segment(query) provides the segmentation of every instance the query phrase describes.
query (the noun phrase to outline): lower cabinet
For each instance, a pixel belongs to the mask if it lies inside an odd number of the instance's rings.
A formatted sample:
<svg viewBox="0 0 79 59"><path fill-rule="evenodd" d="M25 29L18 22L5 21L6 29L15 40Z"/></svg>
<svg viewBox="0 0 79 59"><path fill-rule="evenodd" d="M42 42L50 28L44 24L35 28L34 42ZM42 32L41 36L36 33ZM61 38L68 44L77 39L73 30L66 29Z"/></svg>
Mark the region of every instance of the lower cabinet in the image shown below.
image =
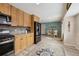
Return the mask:
<svg viewBox="0 0 79 59"><path fill-rule="evenodd" d="M31 46L32 44L33 46L34 41L34 37L32 33L30 37Z"/></svg>
<svg viewBox="0 0 79 59"><path fill-rule="evenodd" d="M34 41L33 34L27 34L27 35L28 47L32 46Z"/></svg>
<svg viewBox="0 0 79 59"><path fill-rule="evenodd" d="M21 41L21 38L18 36L16 36L15 39L15 54L19 53L21 50L21 43L20 45Z"/></svg>
<svg viewBox="0 0 79 59"><path fill-rule="evenodd" d="M28 44L27 42L29 48L30 44L30 37L27 33L27 40Z"/></svg>
<svg viewBox="0 0 79 59"><path fill-rule="evenodd" d="M15 38L15 54L17 54L22 51L27 47L27 40L26 35L16 35Z"/></svg>
<svg viewBox="0 0 79 59"><path fill-rule="evenodd" d="M27 45L27 41L25 40L27 40L26 36L23 36L21 39L21 50L24 50L25 49Z"/></svg>
<svg viewBox="0 0 79 59"><path fill-rule="evenodd" d="M15 55L21 52L25 49L33 45L34 39L33 38L33 34L28 34L26 35L15 35Z"/></svg>

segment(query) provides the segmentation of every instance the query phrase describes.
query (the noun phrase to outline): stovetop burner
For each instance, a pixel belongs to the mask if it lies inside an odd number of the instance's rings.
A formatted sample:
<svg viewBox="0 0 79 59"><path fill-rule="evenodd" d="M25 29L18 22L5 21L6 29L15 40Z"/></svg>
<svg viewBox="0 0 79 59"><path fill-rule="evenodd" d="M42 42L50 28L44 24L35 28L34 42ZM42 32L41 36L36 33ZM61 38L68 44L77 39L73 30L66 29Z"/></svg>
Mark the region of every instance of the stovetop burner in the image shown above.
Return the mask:
<svg viewBox="0 0 79 59"><path fill-rule="evenodd" d="M0 35L0 39L9 38L14 37L14 35L6 34L2 35Z"/></svg>
<svg viewBox="0 0 79 59"><path fill-rule="evenodd" d="M14 35L8 34L3 34L5 35L0 35L0 42L7 41L7 40L11 40L13 37L14 39Z"/></svg>

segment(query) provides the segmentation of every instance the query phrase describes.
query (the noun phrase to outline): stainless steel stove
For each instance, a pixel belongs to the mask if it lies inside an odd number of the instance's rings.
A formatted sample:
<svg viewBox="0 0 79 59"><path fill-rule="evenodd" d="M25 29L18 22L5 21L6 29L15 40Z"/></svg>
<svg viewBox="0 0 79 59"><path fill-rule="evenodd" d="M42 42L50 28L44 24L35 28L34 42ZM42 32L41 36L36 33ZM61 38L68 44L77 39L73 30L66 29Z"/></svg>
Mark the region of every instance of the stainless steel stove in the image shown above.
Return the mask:
<svg viewBox="0 0 79 59"><path fill-rule="evenodd" d="M15 38L13 34L12 36L9 32L5 33L7 32L2 33L4 32L0 32L0 56L4 55L14 50L14 40ZM4 31L4 30L3 29L3 31Z"/></svg>

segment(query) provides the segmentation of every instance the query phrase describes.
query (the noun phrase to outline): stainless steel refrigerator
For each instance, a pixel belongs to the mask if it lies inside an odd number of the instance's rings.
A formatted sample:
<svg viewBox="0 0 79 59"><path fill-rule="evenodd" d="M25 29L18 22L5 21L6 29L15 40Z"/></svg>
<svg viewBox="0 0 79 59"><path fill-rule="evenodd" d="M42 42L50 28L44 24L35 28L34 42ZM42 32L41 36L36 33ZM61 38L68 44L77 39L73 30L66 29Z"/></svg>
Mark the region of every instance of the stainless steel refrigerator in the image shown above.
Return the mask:
<svg viewBox="0 0 79 59"><path fill-rule="evenodd" d="M34 23L34 42L35 44L39 42L40 40L41 42L41 23L35 22Z"/></svg>

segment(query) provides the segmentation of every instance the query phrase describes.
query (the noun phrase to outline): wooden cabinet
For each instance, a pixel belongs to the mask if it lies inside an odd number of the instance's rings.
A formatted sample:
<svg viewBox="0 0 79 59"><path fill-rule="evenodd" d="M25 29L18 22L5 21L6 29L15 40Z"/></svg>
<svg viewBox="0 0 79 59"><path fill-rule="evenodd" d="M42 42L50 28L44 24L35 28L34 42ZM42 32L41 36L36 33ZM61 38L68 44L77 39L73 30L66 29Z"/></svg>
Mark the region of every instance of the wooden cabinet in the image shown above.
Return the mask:
<svg viewBox="0 0 79 59"><path fill-rule="evenodd" d="M31 32L30 37L31 45L33 45L34 41L34 34L32 33Z"/></svg>
<svg viewBox="0 0 79 59"><path fill-rule="evenodd" d="M11 12L12 22L12 26L24 26L24 12L12 6L11 7Z"/></svg>
<svg viewBox="0 0 79 59"><path fill-rule="evenodd" d="M40 17L39 19L39 17L34 15L34 21L39 22Z"/></svg>
<svg viewBox="0 0 79 59"><path fill-rule="evenodd" d="M31 15L31 32L34 33L34 15Z"/></svg>
<svg viewBox="0 0 79 59"><path fill-rule="evenodd" d="M18 22L18 26L24 26L24 12L18 9L17 10L17 16Z"/></svg>
<svg viewBox="0 0 79 59"><path fill-rule="evenodd" d="M20 36L15 36L15 54L19 53L21 50L21 40Z"/></svg>
<svg viewBox="0 0 79 59"><path fill-rule="evenodd" d="M34 32L34 21L36 22L40 22L39 21L40 18L38 16L32 15L31 16L31 32L35 33Z"/></svg>
<svg viewBox="0 0 79 59"><path fill-rule="evenodd" d="M33 28L33 23L34 21L38 22L39 21L39 17L34 15L33 19L32 21L31 15L27 13L22 11L22 10L19 9L14 7L15 6L10 5L7 3L0 3L0 12L4 13L5 14L10 15L12 17L12 21L11 25L14 26L18 26L31 27Z"/></svg>
<svg viewBox="0 0 79 59"><path fill-rule="evenodd" d="M33 45L34 42L33 33L28 33L30 34L20 35L15 35L15 54L17 54L24 50L25 49Z"/></svg>
<svg viewBox="0 0 79 59"><path fill-rule="evenodd" d="M21 47L23 51L26 47L27 49L28 44L27 46L27 38L25 34L23 37L22 35L21 43Z"/></svg>
<svg viewBox="0 0 79 59"><path fill-rule="evenodd" d="M27 34L23 35L15 35L15 54L18 54L19 53L28 47L28 40L26 39L28 39L26 35Z"/></svg>
<svg viewBox="0 0 79 59"><path fill-rule="evenodd" d="M0 12L1 12L5 14L10 15L10 5L6 3L0 3Z"/></svg>
<svg viewBox="0 0 79 59"><path fill-rule="evenodd" d="M30 35L28 33L27 35L28 47L31 45L30 40Z"/></svg>
<svg viewBox="0 0 79 59"><path fill-rule="evenodd" d="M31 34L30 33L30 38L31 46L34 42L34 37L33 36L35 35Z"/></svg>
<svg viewBox="0 0 79 59"><path fill-rule="evenodd" d="M29 48L32 44L33 46L34 40L33 34L27 34L28 46Z"/></svg>
<svg viewBox="0 0 79 59"><path fill-rule="evenodd" d="M31 15L27 13L24 13L24 26L29 27L31 27Z"/></svg>
<svg viewBox="0 0 79 59"><path fill-rule="evenodd" d="M14 26L18 26L18 21L16 13L17 15L17 9L15 7L11 6L11 15L12 19L11 17L12 21L11 25Z"/></svg>

